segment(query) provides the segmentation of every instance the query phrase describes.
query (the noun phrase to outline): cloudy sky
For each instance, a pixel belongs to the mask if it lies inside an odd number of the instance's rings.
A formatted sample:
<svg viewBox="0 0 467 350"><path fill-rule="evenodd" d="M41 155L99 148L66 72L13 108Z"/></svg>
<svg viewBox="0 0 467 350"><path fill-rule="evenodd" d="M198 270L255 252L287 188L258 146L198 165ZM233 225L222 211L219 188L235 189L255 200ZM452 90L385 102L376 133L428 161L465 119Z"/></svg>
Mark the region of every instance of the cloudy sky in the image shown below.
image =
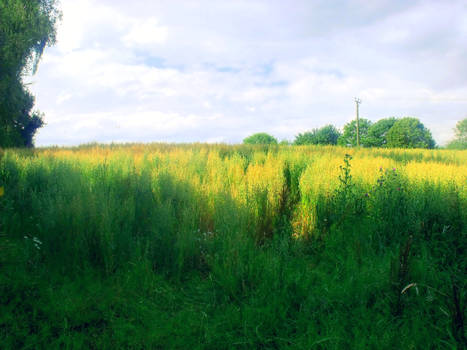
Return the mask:
<svg viewBox="0 0 467 350"><path fill-rule="evenodd" d="M45 113L46 126L36 136L36 145L75 145L88 142L145 142L156 141L179 142L240 142L244 137L256 132L268 132L280 139L292 140L297 133L328 124L341 127L355 116L354 96L362 98L361 116L374 121L387 116L416 116L430 129L437 142L443 144L452 137L455 123L467 116L467 1L356 0L348 1L302 0L61 0L63 19L58 31L58 44L46 50L36 75L29 78L38 109Z"/></svg>

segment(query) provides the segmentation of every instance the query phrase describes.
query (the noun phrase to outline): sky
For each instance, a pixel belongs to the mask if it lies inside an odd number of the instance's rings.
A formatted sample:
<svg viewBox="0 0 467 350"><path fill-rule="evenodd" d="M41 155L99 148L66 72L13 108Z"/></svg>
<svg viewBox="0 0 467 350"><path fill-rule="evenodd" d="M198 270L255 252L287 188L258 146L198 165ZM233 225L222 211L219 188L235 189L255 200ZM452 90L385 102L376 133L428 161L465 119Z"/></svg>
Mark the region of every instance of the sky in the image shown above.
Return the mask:
<svg viewBox="0 0 467 350"><path fill-rule="evenodd" d="M58 44L46 49L36 74L26 79L36 99L36 107L45 114L46 125L36 135L36 145L76 145L91 142L213 142L239 143L247 136L257 132L267 132L279 139L293 140L297 134L329 124L341 128L355 116L355 97L361 98L360 117L376 121L382 118L411 116L419 118L431 131L437 143L442 145L452 138L456 122L467 117L467 1L350 0L346 1L302 0L60 0L63 18L58 28Z"/></svg>

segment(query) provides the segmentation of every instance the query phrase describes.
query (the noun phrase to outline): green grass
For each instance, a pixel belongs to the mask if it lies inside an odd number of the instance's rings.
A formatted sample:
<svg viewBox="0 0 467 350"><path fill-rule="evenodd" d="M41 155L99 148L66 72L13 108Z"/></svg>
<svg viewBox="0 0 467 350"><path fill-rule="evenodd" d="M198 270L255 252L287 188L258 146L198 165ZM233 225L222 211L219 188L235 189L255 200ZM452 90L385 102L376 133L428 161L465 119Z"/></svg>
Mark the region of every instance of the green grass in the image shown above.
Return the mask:
<svg viewBox="0 0 467 350"><path fill-rule="evenodd" d="M226 190L215 192L198 187L189 177L197 175L204 186L210 186L208 155L215 152L227 170L225 161L235 159L245 170L253 164L264 162L265 156L282 152L280 148L234 146L174 145L151 145L169 158L145 156L139 165L124 152L97 163L50 156L39 152L6 151L0 161L0 185L5 187L5 195L0 198L0 345L6 349L144 349L462 349L467 345L465 328L467 225L465 193L455 184L411 181L402 171L382 171L379 181L368 186L349 176L357 165L356 161L342 162L343 168L334 191L310 198L300 190L300 178L310 159L292 160L284 167L279 202L274 204L268 196L270 189L256 188L248 193L248 201L242 204ZM293 218L300 205L313 206L317 216L316 230L309 236L296 238L293 233ZM169 169L170 161L188 164L186 179L178 177ZM435 156L430 161L456 163L454 155ZM189 162L170 156L172 151L188 152ZM107 146L99 151L117 152L123 147ZM235 184L226 171L225 183ZM424 158L411 154L402 160ZM309 149L296 149L306 155ZM401 293L411 282L416 284Z"/></svg>

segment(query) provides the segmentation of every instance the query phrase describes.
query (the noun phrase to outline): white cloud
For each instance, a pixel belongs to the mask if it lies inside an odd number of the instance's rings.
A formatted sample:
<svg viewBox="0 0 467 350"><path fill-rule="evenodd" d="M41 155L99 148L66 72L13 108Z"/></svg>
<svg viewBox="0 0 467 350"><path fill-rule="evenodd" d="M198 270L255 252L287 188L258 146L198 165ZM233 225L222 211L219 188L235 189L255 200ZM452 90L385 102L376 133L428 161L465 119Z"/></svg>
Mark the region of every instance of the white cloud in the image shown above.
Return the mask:
<svg viewBox="0 0 467 350"><path fill-rule="evenodd" d="M47 125L37 135L37 144L76 144L92 141L180 141L239 142L250 132L267 131L280 138L292 138L299 132L330 123L340 127L354 116L353 96L362 97L361 116L374 120L389 116L416 116L430 128L440 144L451 138L453 125L467 115L467 48L462 43L467 41L467 7L463 1L443 2L363 1L320 2L296 1L292 2L257 0L226 2L198 1L168 2L108 0L62 0L64 17L59 33L57 46L46 50L37 75L30 78L39 109L45 112Z"/></svg>
<svg viewBox="0 0 467 350"><path fill-rule="evenodd" d="M61 104L71 99L74 96L70 93L61 93L57 98L56 102L57 104Z"/></svg>
<svg viewBox="0 0 467 350"><path fill-rule="evenodd" d="M150 19L139 21L135 21L132 26L129 32L122 38L126 46L133 47L145 47L150 46L156 44L162 44L166 42L168 38L168 27L160 26L155 18L148 18Z"/></svg>

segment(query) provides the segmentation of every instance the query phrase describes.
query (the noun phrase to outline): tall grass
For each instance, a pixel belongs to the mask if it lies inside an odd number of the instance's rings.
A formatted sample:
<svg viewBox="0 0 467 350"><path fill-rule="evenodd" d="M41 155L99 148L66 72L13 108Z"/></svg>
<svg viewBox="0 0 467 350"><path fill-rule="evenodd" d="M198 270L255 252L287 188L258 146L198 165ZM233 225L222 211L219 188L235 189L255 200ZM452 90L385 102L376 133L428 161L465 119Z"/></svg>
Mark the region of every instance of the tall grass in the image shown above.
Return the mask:
<svg viewBox="0 0 467 350"><path fill-rule="evenodd" d="M0 156L0 185L5 189L0 201L0 342L6 348L159 348L248 349L255 348L328 349L461 348L466 345L465 327L467 226L467 151L377 150L322 147L133 144L42 149L33 151L5 150Z"/></svg>

